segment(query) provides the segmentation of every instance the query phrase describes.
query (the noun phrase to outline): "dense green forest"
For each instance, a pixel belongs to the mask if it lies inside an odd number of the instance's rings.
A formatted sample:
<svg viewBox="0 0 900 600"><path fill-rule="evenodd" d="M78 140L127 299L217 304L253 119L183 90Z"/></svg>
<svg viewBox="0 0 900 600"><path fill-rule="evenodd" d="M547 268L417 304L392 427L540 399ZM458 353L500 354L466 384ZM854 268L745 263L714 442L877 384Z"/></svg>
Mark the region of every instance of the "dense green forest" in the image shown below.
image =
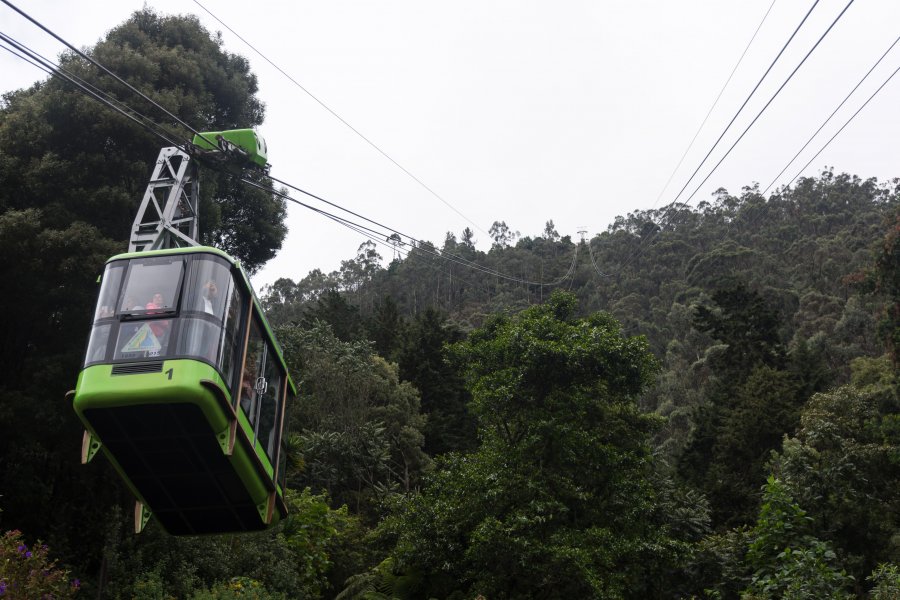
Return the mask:
<svg viewBox="0 0 900 600"><path fill-rule="evenodd" d="M635 211L581 241L557 234L552 220L534 237L520 235L498 215L487 252L477 249L473 231L449 232L441 243L402 241L390 262L368 241L336 271L282 279L260 292L301 393L287 423L290 517L264 533L172 538L152 521L138 537L131 530L133 500L106 460L79 465L82 426L64 397L79 375L102 263L123 250L159 141L55 79L4 96L0 112L0 248L4 249L3 278L13 289L0 300L5 315L0 350L6 368L0 389L0 597L145 599L308 598L372 599L637 598L900 598L900 180L882 182L828 170L765 197L751 184L736 195L720 189L708 202ZM190 17L164 17L145 9L114 29L89 52L189 123L211 130L262 125L265 111L249 66ZM203 177L203 242L219 246L255 270L278 251L285 236L283 202L272 194L237 187L228 177ZM61 64L102 89L115 89L111 80L72 54Z"/></svg>

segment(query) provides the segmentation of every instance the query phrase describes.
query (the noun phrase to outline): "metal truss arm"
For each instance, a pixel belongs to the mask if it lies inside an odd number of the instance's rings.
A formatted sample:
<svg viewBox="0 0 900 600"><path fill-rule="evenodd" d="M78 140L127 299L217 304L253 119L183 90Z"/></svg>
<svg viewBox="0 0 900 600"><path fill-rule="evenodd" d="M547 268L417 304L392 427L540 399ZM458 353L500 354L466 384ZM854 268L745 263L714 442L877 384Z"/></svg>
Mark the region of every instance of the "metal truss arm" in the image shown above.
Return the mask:
<svg viewBox="0 0 900 600"><path fill-rule="evenodd" d="M163 249L199 245L199 181L196 162L186 153L178 147L168 147L161 150L134 222L129 245L129 252Z"/></svg>

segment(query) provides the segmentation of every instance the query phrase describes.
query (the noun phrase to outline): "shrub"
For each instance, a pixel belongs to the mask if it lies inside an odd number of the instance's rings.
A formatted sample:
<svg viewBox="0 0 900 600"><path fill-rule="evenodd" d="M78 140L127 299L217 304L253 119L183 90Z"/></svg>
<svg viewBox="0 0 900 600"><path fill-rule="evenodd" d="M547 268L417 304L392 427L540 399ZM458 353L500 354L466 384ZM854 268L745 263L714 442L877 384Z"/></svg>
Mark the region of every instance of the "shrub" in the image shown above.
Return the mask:
<svg viewBox="0 0 900 600"><path fill-rule="evenodd" d="M69 581L69 571L58 567L56 561L49 558L49 548L39 541L30 547L25 543L22 533L16 529L5 533L0 540L0 596L5 600L11 600L39 598L65 599L74 597L80 586L80 581L76 579Z"/></svg>

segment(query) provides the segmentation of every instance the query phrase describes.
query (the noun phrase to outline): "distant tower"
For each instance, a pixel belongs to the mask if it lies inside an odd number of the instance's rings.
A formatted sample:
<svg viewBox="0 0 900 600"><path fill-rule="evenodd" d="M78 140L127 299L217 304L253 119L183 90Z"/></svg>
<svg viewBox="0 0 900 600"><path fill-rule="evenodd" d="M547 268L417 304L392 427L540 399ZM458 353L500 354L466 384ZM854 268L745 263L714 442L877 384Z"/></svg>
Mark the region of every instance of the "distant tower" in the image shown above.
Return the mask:
<svg viewBox="0 0 900 600"><path fill-rule="evenodd" d="M399 246L403 244L402 240L397 233L393 233L392 235L386 238L386 241L390 243L393 248L393 260L398 260L400 257L400 253Z"/></svg>
<svg viewBox="0 0 900 600"><path fill-rule="evenodd" d="M577 231L581 238L581 241L584 242L585 240L585 236L588 231L586 227L584 226L580 226Z"/></svg>

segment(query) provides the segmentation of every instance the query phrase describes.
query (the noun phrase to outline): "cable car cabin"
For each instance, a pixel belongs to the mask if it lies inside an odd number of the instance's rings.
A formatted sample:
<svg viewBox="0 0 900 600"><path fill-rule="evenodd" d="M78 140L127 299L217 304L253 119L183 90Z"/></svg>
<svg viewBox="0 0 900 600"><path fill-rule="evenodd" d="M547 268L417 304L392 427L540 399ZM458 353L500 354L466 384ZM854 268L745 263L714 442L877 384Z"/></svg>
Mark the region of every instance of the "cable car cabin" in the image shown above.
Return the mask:
<svg viewBox="0 0 900 600"><path fill-rule="evenodd" d="M297 395L280 350L240 264L225 253L210 247L190 247L119 255L107 261L85 359L74 396L74 407L87 429L82 455L84 463L101 447L141 503L136 510L136 529L141 530L150 509L169 533L181 535L262 530L288 514L283 498L285 469L282 433L288 403Z"/></svg>

